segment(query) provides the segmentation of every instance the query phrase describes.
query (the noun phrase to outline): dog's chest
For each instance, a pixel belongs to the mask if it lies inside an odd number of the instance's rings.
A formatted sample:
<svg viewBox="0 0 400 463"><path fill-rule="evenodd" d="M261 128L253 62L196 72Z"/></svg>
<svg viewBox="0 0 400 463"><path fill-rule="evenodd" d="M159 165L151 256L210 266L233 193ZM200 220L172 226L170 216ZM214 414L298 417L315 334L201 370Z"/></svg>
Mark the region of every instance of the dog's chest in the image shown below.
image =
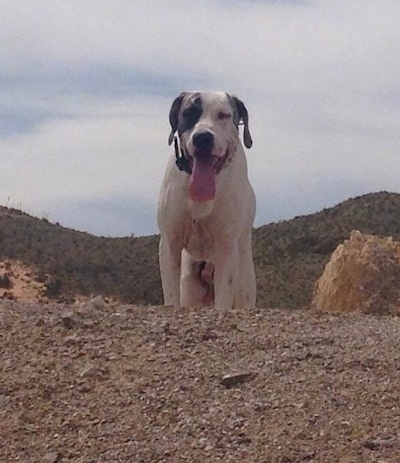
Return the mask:
<svg viewBox="0 0 400 463"><path fill-rule="evenodd" d="M186 224L184 238L184 247L193 258L200 260L214 261L214 242L212 234L207 224L207 221L193 219Z"/></svg>

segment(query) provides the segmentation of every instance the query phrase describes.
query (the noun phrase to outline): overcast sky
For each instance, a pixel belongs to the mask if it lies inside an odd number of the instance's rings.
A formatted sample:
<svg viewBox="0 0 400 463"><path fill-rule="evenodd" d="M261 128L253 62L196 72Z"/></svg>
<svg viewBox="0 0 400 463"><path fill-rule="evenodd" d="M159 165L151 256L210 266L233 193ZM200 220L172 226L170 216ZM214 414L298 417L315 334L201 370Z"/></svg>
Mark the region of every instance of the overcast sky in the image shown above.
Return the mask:
<svg viewBox="0 0 400 463"><path fill-rule="evenodd" d="M187 0L1 0L0 9L0 204L20 208L27 212L71 228L106 236L143 235L157 233L156 210L158 192L168 154L168 114L171 103L181 90L214 89L236 93L248 107L254 145L247 153L250 178L256 192L258 208L256 226L313 212L356 195L383 190L400 192L400 0L204 0L196 2Z"/></svg>

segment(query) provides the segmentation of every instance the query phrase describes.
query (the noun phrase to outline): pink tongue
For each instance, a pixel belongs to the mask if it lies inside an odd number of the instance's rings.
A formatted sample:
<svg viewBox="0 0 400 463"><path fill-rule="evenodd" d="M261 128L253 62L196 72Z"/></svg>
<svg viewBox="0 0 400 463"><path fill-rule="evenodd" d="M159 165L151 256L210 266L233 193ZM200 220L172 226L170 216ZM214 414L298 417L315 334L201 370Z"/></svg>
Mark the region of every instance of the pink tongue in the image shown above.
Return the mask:
<svg viewBox="0 0 400 463"><path fill-rule="evenodd" d="M211 200L215 197L215 173L213 169L214 159L211 155L210 156L194 157L192 172L189 184L189 190L191 199L196 202L203 202Z"/></svg>

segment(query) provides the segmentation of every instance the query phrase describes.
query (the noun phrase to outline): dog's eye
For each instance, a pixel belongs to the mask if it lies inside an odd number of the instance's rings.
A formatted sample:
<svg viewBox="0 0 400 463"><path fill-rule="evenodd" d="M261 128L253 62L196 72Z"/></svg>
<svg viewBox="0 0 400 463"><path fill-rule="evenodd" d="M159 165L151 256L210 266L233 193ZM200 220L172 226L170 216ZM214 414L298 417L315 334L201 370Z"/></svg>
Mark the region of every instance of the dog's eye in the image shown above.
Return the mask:
<svg viewBox="0 0 400 463"><path fill-rule="evenodd" d="M200 118L202 113L202 107L199 105L193 104L188 107L182 111L182 122L180 123L180 127L179 129L180 133L184 132L192 128L193 128Z"/></svg>
<svg viewBox="0 0 400 463"><path fill-rule="evenodd" d="M200 107L196 105L192 105L184 110L182 114L185 119L192 119L200 117L201 113L201 109Z"/></svg>
<svg viewBox="0 0 400 463"><path fill-rule="evenodd" d="M226 113L221 111L222 112L219 112L217 117L218 117L219 120L222 120L231 118L232 115L230 113Z"/></svg>

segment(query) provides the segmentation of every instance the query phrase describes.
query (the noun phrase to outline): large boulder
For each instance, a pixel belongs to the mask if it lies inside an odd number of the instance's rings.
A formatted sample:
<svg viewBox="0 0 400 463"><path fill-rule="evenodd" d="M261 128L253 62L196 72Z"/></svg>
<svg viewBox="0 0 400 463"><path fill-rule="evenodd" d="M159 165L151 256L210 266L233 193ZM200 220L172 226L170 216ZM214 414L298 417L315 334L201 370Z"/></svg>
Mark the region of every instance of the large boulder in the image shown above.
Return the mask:
<svg viewBox="0 0 400 463"><path fill-rule="evenodd" d="M315 285L312 303L312 309L319 311L342 312L359 312L375 314L400 314L400 242L393 241L392 237L380 237L363 234L358 231L352 231L349 239L337 247L326 266L322 275Z"/></svg>

